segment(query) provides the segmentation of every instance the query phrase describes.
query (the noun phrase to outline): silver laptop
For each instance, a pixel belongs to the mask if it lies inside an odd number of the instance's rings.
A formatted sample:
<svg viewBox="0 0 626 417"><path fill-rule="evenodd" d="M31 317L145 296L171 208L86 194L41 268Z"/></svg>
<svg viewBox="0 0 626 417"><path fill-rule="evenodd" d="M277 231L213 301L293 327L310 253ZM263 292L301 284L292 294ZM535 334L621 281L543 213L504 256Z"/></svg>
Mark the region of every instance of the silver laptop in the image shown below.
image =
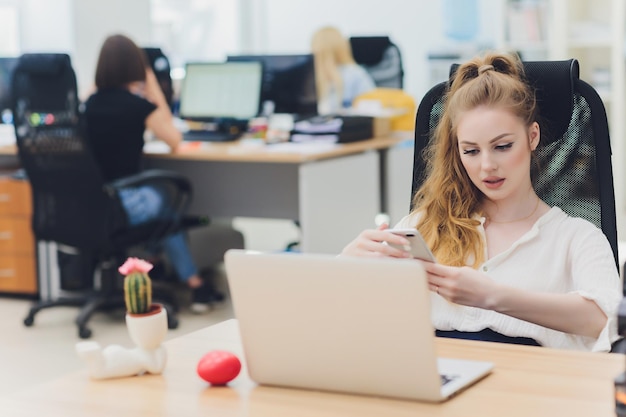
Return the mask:
<svg viewBox="0 0 626 417"><path fill-rule="evenodd" d="M434 332L430 319L430 304L425 272L419 263L411 260L376 260L325 255L278 253L263 253L240 250L231 250L226 253L225 264L235 315L238 320L245 357L251 379L261 384L429 401L442 401L485 376L493 369L493 363L443 358L436 357Z"/></svg>

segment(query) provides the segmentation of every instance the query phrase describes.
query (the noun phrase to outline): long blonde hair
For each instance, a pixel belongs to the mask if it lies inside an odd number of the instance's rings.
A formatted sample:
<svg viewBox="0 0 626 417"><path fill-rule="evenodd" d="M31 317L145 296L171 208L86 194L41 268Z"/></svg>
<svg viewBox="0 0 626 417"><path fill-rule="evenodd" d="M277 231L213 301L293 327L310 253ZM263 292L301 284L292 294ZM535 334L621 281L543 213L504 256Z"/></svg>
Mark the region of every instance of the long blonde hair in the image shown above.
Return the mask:
<svg viewBox="0 0 626 417"><path fill-rule="evenodd" d="M338 67L341 65L351 64L355 63L349 41L341 33L337 28L330 26L325 26L316 31L312 38L311 47L315 62L315 71L317 94L319 100L325 100L334 88L338 102L336 104L340 105L343 94L343 81Z"/></svg>
<svg viewBox="0 0 626 417"><path fill-rule="evenodd" d="M517 56L490 53L465 63L458 68L444 102L444 110L424 155L426 162L426 179L414 196L414 210L422 214L417 226L439 261L446 265L462 266L470 263L477 267L484 262L485 244L477 228L479 223L475 216L482 215L481 206L484 196L471 181L462 164L458 147L457 126L461 113L482 105L494 108L503 108L520 118L528 127L537 120L537 112L534 92L525 81L522 63Z"/></svg>

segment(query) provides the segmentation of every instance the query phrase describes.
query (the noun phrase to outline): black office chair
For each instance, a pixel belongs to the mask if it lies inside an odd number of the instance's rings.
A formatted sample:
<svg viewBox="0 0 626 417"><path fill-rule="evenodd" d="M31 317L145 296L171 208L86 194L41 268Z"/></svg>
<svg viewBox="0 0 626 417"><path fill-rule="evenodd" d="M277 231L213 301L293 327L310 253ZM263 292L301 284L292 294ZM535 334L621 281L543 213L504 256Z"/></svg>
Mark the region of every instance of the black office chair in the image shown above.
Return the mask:
<svg viewBox="0 0 626 417"><path fill-rule="evenodd" d="M527 80L535 89L540 118L541 140L535 154L539 170L532 175L535 189L540 198L551 206L558 206L572 216L584 218L593 223L602 230L610 243L618 270L619 266L614 187L611 159L611 150L607 118L604 105L597 92L587 83L579 78L579 65L576 59L560 61L523 62ZM421 185L424 179L425 162L422 155L443 110L443 99L450 82L442 82L430 89L419 104L416 120L412 196ZM451 69L451 78L459 65L455 64Z"/></svg>
<svg viewBox="0 0 626 417"><path fill-rule="evenodd" d="M193 219L187 219L183 216L192 196L191 184L187 179L175 173L153 170L109 183L105 183L85 136L83 122L79 109L75 76L68 54L24 54L19 59L12 80L14 124L20 161L32 186L33 206L32 228L37 242L52 242L73 248L86 259L94 259L93 266L100 270L100 287L79 296L39 301L33 305L24 321L25 326L32 326L35 316L40 310L56 306L82 306L76 321L80 338L88 338L92 334L86 322L98 308L123 307L123 295L120 288L121 277L116 268L124 261L128 250L138 245L149 245L180 228L184 222L193 223ZM174 209L167 221L157 221L131 227L116 192L121 188L149 184L159 188ZM175 328L178 324L171 295L167 293L161 294L155 291L155 300L162 302L168 313L168 327ZM88 279L93 284L93 268Z"/></svg>
<svg viewBox="0 0 626 417"><path fill-rule="evenodd" d="M360 37L350 37L349 39L355 61L366 69L374 81L376 87L393 88L402 89L404 73L402 59L400 51L397 45L392 42L388 36L362 36Z"/></svg>

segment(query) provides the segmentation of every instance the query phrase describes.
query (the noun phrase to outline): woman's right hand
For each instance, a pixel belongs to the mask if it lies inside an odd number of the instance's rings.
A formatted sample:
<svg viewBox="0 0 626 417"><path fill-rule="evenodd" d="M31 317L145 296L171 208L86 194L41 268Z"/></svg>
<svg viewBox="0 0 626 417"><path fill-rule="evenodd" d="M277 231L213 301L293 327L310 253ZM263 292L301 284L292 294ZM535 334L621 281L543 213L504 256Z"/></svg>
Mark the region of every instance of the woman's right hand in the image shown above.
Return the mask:
<svg viewBox="0 0 626 417"><path fill-rule="evenodd" d="M402 236L394 234L388 231L388 224L383 224L376 229L367 229L362 232L341 251L342 256L366 257L381 258L385 257L402 258L412 258L411 254L405 250L399 249L387 243L396 244L402 247L408 246L410 242Z"/></svg>

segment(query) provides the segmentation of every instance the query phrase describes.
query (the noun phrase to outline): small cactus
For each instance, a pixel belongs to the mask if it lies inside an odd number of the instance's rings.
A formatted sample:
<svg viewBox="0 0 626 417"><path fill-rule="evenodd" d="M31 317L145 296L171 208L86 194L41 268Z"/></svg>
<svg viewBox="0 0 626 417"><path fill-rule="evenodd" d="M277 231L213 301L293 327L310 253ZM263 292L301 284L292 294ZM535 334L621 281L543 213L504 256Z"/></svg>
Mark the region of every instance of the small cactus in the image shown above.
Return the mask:
<svg viewBox="0 0 626 417"><path fill-rule="evenodd" d="M118 269L121 274L125 275L124 282L125 303L129 314L144 314L150 311L152 303L152 293L151 280L147 273L153 268L152 264L137 258L128 258L124 264Z"/></svg>

